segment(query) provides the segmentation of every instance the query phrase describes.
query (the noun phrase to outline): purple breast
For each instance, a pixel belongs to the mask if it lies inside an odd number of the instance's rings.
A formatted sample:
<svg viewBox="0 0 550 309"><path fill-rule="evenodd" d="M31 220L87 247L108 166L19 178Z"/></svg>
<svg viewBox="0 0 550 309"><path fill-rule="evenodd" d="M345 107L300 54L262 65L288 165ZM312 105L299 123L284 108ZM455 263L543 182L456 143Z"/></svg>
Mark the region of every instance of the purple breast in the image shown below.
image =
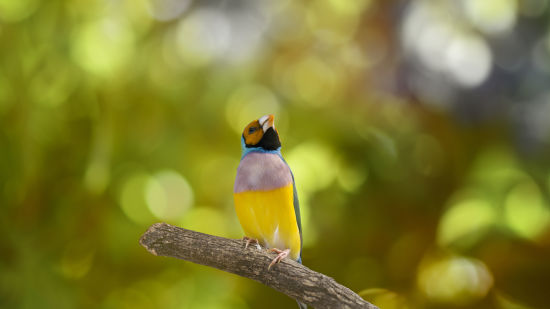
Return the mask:
<svg viewBox="0 0 550 309"><path fill-rule="evenodd" d="M276 154L264 153L258 153L252 152L245 156L241 161L238 168L234 189L234 193L237 193L245 191L264 191L271 190L286 186L292 182L292 178L290 170L287 164Z"/></svg>

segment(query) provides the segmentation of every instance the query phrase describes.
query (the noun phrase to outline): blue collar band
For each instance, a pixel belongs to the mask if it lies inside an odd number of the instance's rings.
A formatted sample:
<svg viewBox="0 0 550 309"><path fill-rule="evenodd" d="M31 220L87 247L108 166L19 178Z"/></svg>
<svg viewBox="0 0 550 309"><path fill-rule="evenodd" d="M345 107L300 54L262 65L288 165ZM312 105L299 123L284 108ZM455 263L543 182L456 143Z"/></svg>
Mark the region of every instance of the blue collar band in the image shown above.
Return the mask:
<svg viewBox="0 0 550 309"><path fill-rule="evenodd" d="M252 152L267 153L277 154L277 155L281 156L281 147L278 148L274 150L266 150L260 147L249 148L247 147L246 146L244 139L244 137L242 137L241 140L242 151L242 155L241 160L248 154Z"/></svg>

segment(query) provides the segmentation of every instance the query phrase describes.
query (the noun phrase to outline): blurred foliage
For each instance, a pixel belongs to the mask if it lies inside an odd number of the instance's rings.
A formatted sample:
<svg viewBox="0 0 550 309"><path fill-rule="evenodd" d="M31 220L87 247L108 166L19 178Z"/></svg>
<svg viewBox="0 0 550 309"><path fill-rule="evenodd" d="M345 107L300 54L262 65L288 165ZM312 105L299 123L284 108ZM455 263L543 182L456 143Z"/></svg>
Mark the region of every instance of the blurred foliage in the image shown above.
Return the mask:
<svg viewBox="0 0 550 309"><path fill-rule="evenodd" d="M293 308L295 301L250 280L177 260L154 257L138 245L138 238L152 222L162 221L221 236L239 238L243 235L232 206L232 186L240 156L240 131L249 121L274 112L285 156L295 174L303 213L305 265L335 278L383 308L546 308L550 275L550 4L548 0L388 1L275 1L109 0L76 1L0 0L0 308Z"/></svg>

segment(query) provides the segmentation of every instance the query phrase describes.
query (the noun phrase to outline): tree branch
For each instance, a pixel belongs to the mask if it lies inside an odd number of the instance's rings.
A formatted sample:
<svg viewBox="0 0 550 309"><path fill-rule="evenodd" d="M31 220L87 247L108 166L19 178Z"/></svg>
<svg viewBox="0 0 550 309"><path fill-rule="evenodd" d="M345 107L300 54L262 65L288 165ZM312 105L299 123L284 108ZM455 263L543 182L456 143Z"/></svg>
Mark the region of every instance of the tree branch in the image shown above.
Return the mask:
<svg viewBox="0 0 550 309"><path fill-rule="evenodd" d="M181 228L164 223L156 223L151 226L140 239L140 244L154 255L172 257L215 268L255 280L262 283L299 301L316 308L364 308L373 309L378 308L367 302L348 288L339 284L333 279L325 275L314 271L290 259L285 259L280 263L268 270L267 266L275 256L265 250L257 250L253 244L245 250L242 241L205 234Z"/></svg>

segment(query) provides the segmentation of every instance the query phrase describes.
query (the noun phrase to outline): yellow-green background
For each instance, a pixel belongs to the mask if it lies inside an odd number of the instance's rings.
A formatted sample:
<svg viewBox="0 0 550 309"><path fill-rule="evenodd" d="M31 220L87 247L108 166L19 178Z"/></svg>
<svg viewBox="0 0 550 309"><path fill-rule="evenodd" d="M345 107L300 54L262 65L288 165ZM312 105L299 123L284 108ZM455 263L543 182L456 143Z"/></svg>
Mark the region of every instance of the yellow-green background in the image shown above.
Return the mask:
<svg viewBox="0 0 550 309"><path fill-rule="evenodd" d="M232 186L240 156L240 131L249 121L274 112L283 147L282 152L295 174L302 210L305 265L332 277L383 308L547 308L550 282L550 49L549 4L547 0L391 1L224 1L160 0L78 1L0 0L0 308L294 308L294 300L247 279L182 261L152 256L137 241L151 223L163 221L199 231L232 238L243 236L232 205Z"/></svg>

